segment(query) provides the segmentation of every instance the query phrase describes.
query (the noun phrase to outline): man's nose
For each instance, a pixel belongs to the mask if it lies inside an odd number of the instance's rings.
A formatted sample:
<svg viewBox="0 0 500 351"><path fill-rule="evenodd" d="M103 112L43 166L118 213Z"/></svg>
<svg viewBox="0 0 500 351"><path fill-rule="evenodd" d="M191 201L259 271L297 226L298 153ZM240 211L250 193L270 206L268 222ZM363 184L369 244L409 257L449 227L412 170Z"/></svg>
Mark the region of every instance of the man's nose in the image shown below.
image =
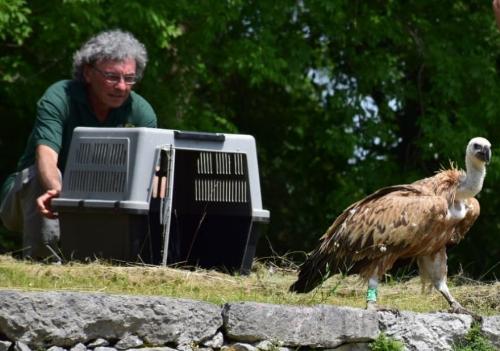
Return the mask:
<svg viewBox="0 0 500 351"><path fill-rule="evenodd" d="M120 76L120 81L115 84L115 88L117 88L121 90L126 90L128 87L123 76Z"/></svg>

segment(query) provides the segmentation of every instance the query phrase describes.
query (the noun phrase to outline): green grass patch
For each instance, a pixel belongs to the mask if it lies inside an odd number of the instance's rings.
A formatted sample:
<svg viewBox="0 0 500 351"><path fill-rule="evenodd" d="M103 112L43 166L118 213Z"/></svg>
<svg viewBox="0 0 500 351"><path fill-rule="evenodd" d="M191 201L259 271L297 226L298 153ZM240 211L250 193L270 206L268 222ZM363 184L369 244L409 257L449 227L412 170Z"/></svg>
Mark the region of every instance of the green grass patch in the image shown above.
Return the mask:
<svg viewBox="0 0 500 351"><path fill-rule="evenodd" d="M387 336L383 333L381 333L376 340L369 344L370 350L375 351L403 351L404 347L403 343L397 340Z"/></svg>
<svg viewBox="0 0 500 351"><path fill-rule="evenodd" d="M496 351L497 349L485 338L481 332L479 325L474 325L469 331L467 335L465 336L464 340L453 347L453 351Z"/></svg>
<svg viewBox="0 0 500 351"><path fill-rule="evenodd" d="M288 292L288 288L296 280L297 272L294 267L278 267L269 261L256 261L251 273L247 276L224 274L213 270L191 269L177 269L169 267L139 265L113 264L103 261L97 261L90 263L71 263L60 265L54 265L18 260L6 255L0 255L0 289L16 289L28 291L68 291L101 292L113 294L148 295L193 299L220 304L239 301L251 301L278 304L305 305L324 304L365 308L366 285L361 282L357 276L347 276L336 275L326 280L322 286L307 294L297 294ZM422 293L419 278L414 278L388 284L381 284L379 291L379 303L388 307L418 312L445 311L449 308L443 297L436 291ZM471 282L457 284L452 281L450 289L455 298L471 311L483 315L500 314L500 282L490 283Z"/></svg>

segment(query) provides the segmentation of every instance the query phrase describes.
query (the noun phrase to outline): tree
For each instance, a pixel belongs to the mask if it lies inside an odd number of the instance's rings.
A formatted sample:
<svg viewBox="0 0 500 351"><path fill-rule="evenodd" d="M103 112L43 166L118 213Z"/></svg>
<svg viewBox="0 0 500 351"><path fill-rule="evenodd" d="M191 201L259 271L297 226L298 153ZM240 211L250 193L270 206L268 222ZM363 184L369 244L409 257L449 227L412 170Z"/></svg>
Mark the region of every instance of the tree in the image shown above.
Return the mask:
<svg viewBox="0 0 500 351"><path fill-rule="evenodd" d="M489 4L481 1L381 0L373 1L323 0L270 2L262 0L234 0L199 2L179 1L174 2L98 0L34 0L27 2L16 0L0 4L1 71L0 110L13 124L0 130L1 149L0 174L4 176L14 168L32 124L35 102L51 82L69 77L72 53L89 37L101 29L118 27L131 31L149 48L150 60L144 79L136 88L156 107L161 127L253 134L257 139L265 207L271 210L271 223L267 232L268 240L261 238L259 254L269 253L269 242L278 253L310 250L335 217L349 204L382 186L411 181L429 175L452 160L463 166L464 146L471 137L481 135L496 144L499 107L496 101L500 95L498 73L500 34L496 29ZM497 260L499 249L494 239L500 223L496 216L499 166L494 158L481 196L482 214L464 243L451 251L452 272L462 262L466 271L476 276L498 276L500 269Z"/></svg>

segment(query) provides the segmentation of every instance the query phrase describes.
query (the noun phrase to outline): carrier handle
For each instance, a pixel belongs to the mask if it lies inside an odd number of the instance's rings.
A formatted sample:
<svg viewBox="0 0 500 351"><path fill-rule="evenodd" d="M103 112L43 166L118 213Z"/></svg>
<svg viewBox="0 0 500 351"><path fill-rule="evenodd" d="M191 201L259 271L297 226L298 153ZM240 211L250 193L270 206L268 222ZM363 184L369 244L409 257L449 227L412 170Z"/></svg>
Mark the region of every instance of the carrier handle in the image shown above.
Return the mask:
<svg viewBox="0 0 500 351"><path fill-rule="evenodd" d="M186 131L181 131L175 130L174 133L174 138L177 139L192 140L203 141L224 142L225 140L225 135L222 133L210 133L206 132Z"/></svg>

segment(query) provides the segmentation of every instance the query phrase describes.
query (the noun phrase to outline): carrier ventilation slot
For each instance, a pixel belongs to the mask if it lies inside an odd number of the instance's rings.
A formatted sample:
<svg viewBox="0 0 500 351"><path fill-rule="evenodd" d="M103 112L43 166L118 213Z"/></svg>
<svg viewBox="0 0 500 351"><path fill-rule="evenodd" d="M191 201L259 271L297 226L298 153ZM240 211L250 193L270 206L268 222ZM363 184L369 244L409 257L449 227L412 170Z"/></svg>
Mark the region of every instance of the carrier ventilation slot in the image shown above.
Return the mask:
<svg viewBox="0 0 500 351"><path fill-rule="evenodd" d="M240 153L232 153L210 152L200 152L197 162L197 174L202 174L234 175L245 175L245 164L244 155Z"/></svg>
<svg viewBox="0 0 500 351"><path fill-rule="evenodd" d="M128 144L126 140L114 141L106 140L105 142L92 140L92 142L80 142L75 153L74 163L74 167L67 176L69 178L65 184L67 191L74 192L97 193L122 193L126 190L127 176L127 162Z"/></svg>
<svg viewBox="0 0 500 351"><path fill-rule="evenodd" d="M219 202L234 203L248 203L248 183L246 179L246 162L245 155L241 153L205 152L200 152L197 161L197 172L198 176L195 180L195 201Z"/></svg>
<svg viewBox="0 0 500 351"><path fill-rule="evenodd" d="M217 202L236 203L248 203L247 192L247 182L243 180L234 180L200 179L195 179L195 200L198 201Z"/></svg>
<svg viewBox="0 0 500 351"><path fill-rule="evenodd" d="M69 191L78 192L99 192L103 193L107 192L120 193L125 190L126 182L126 172L114 171L96 171L72 170L69 175L68 188Z"/></svg>
<svg viewBox="0 0 500 351"><path fill-rule="evenodd" d="M113 165L125 165L127 160L127 144L122 142L118 143L80 143L75 158L76 164Z"/></svg>

